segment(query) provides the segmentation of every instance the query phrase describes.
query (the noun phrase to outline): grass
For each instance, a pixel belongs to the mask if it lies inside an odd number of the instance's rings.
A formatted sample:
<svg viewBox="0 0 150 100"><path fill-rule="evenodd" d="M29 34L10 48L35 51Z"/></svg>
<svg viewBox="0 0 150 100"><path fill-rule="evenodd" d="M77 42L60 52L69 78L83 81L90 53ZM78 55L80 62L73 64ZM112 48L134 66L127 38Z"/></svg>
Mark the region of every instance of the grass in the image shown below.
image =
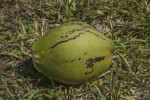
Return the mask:
<svg viewBox="0 0 150 100"><path fill-rule="evenodd" d="M147 0L0 0L0 100L44 100L42 99L77 100L79 99L88 100L150 100L150 2ZM116 46L116 51L114 55L112 63L110 67L106 72L99 76L93 81L87 82L81 85L74 86L70 86L58 83L55 82L55 87L51 82L51 81L35 70L32 64L31 55L31 50L32 44L42 36L50 29L68 21L82 21L87 23L97 28L101 32L105 35L113 40Z"/></svg>

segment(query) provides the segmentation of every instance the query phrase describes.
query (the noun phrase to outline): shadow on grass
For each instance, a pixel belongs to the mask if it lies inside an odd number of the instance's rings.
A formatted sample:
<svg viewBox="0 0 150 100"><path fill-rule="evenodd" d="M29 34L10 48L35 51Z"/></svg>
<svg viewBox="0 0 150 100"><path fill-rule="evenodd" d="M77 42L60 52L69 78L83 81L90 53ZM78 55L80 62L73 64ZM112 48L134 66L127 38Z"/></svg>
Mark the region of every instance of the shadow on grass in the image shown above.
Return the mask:
<svg viewBox="0 0 150 100"><path fill-rule="evenodd" d="M62 86L68 89L71 87L78 87L81 85L71 85L59 83L55 81L51 80L45 76L43 75L35 69L32 62L32 58L30 57L31 58L26 58L26 60L25 60L21 63L19 67L20 67L18 71L18 74L24 77L25 78L30 80L30 84L32 84L36 87L41 88L51 88L49 89L60 87L58 86Z"/></svg>

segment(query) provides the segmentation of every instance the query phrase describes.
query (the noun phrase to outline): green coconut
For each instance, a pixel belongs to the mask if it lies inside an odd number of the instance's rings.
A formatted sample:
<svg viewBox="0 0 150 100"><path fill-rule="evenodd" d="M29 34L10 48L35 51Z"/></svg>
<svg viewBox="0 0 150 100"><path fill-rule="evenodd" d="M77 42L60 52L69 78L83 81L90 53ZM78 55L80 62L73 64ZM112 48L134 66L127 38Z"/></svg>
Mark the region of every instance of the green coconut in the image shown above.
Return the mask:
<svg viewBox="0 0 150 100"><path fill-rule="evenodd" d="M52 29L36 42L34 44L32 49L33 51L33 63L36 69L43 74L48 77L58 82L68 84L80 84L90 80L104 72L110 65L112 61L113 51L114 53L115 47L113 41L109 39L91 26L87 24L79 22L70 22L61 25L53 29Z"/></svg>

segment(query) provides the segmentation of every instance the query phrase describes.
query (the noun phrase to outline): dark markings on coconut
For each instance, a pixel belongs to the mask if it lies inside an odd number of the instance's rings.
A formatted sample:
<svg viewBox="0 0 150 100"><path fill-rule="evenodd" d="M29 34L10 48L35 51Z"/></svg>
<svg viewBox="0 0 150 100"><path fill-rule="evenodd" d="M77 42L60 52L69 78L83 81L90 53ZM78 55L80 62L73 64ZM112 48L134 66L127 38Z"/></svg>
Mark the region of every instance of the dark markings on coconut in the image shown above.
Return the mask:
<svg viewBox="0 0 150 100"><path fill-rule="evenodd" d="M90 31L91 30L87 30L85 31L91 33L100 38L104 40L108 41L110 40L107 40L104 38L95 33Z"/></svg>
<svg viewBox="0 0 150 100"><path fill-rule="evenodd" d="M78 60L79 62L81 60L81 56L80 58L74 59L70 61L64 61L67 62L73 62ZM86 53L85 51L84 56L87 55L87 51ZM91 66L93 66L92 64Z"/></svg>
<svg viewBox="0 0 150 100"><path fill-rule="evenodd" d="M74 62L76 60L72 60L69 62Z"/></svg>
<svg viewBox="0 0 150 100"><path fill-rule="evenodd" d="M71 29L69 33L71 34L75 32L74 28L72 31Z"/></svg>
<svg viewBox="0 0 150 100"><path fill-rule="evenodd" d="M64 61L67 62L73 62L79 60L80 62L81 58L80 56L80 58L71 60L72 61Z"/></svg>
<svg viewBox="0 0 150 100"><path fill-rule="evenodd" d="M95 30L95 29L90 27L90 26L85 25L81 23L73 23L70 25L79 25L84 29L90 28ZM91 33L100 38L104 40L106 40L106 39L100 36L93 32L89 30L84 30L87 32ZM109 41L108 39L107 41ZM71 35L71 32L70 33Z"/></svg>
<svg viewBox="0 0 150 100"><path fill-rule="evenodd" d="M50 51L50 53L53 53L53 51Z"/></svg>
<svg viewBox="0 0 150 100"><path fill-rule="evenodd" d="M80 31L85 29L73 29L72 31L71 29L69 33L71 34L75 32L76 31Z"/></svg>
<svg viewBox="0 0 150 100"><path fill-rule="evenodd" d="M86 75L90 74L94 72L94 70L87 72L85 72L85 76Z"/></svg>
<svg viewBox="0 0 150 100"><path fill-rule="evenodd" d="M86 53L85 51L84 56L87 55L87 51Z"/></svg>
<svg viewBox="0 0 150 100"><path fill-rule="evenodd" d="M78 60L80 61L81 60L81 56Z"/></svg>
<svg viewBox="0 0 150 100"><path fill-rule="evenodd" d="M77 35L72 38L62 41L58 42L54 45L50 47L52 49L56 47L57 45L67 42L71 40L73 40L80 36L80 35L86 33L84 32L82 33L78 33L78 35Z"/></svg>
<svg viewBox="0 0 150 100"><path fill-rule="evenodd" d="M81 26L85 29L88 28L92 28L89 26L82 25L84 26Z"/></svg>
<svg viewBox="0 0 150 100"><path fill-rule="evenodd" d="M94 59L90 58L86 61L87 66L88 64L87 68L89 68L93 67L94 64L93 63L92 64L93 60Z"/></svg>
<svg viewBox="0 0 150 100"><path fill-rule="evenodd" d="M105 59L105 56L101 56L103 57L97 57L93 59L94 58L90 58L85 62L87 66L87 68L89 68L93 67L94 63L99 62Z"/></svg>
<svg viewBox="0 0 150 100"><path fill-rule="evenodd" d="M60 36L60 38L63 38L63 36Z"/></svg>
<svg viewBox="0 0 150 100"><path fill-rule="evenodd" d="M69 34L71 34L77 31L80 31L85 29L73 29L69 31ZM66 31L66 35L64 36L60 36L60 38L63 38L61 39L66 38L68 37L67 32Z"/></svg>

